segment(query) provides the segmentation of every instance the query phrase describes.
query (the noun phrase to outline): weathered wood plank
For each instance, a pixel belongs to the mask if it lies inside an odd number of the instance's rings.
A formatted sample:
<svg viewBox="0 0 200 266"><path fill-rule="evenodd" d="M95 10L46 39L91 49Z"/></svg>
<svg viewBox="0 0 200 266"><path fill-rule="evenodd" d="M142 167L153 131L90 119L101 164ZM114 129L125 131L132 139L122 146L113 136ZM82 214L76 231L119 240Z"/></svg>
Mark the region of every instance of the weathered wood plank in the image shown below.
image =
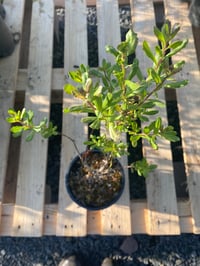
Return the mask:
<svg viewBox="0 0 200 266"><path fill-rule="evenodd" d="M59 91L63 91L63 85L66 81L65 77L64 76L64 69L62 68L55 68L53 69L52 70L52 90ZM17 81L16 90L19 91L24 91L26 90L27 76L27 69L19 69L17 77Z"/></svg>
<svg viewBox="0 0 200 266"><path fill-rule="evenodd" d="M185 60L186 64L178 77L183 78L183 77L189 80L189 85L180 90L177 90L177 99L178 105L182 139L184 155L184 159L186 166L186 170L189 194L191 205L193 220L193 233L200 233L200 211L199 207L200 199L200 160L200 114L199 110L200 102L200 92L199 88L200 80L200 75L199 70L191 27L188 17L187 3L181 3L177 0L171 1L169 0L165 3L168 11L167 16L173 24L177 21L181 26L181 30L179 34L179 39L187 38L189 41L187 48L182 51L181 54L173 57L174 61Z"/></svg>
<svg viewBox="0 0 200 266"><path fill-rule="evenodd" d="M97 0L97 8L98 30L98 36L99 58L100 63L104 57L111 62L113 62L113 57L105 52L105 47L107 44L112 45L115 47L120 43L120 32L119 17L118 2L117 0L109 1ZM131 234L131 222L129 200L129 185L127 165L127 159L124 155L124 158L120 161L125 168L125 174L126 178L124 191L121 197L116 204L106 209L101 211L101 224L102 230L101 234L106 235L118 234L123 235L127 235Z"/></svg>
<svg viewBox="0 0 200 266"><path fill-rule="evenodd" d="M159 150L154 150L145 142L143 143L144 155L147 157L149 162L158 165L158 168L150 174L146 181L147 193L147 205L149 222L147 230L149 234L155 235L170 234L180 234L179 219L177 209L177 205L173 172L172 159L170 143L164 140L158 140ZM143 55L142 46L143 40L147 40L152 48L157 44L156 39L153 35L153 28L155 24L154 13L152 1L146 0L140 1L133 1L133 5L134 29L137 33L140 41L136 54L140 61L141 70L146 70L148 66L151 67L151 62ZM159 116L161 116L165 124L167 124L166 117L166 110L164 109L160 109ZM160 90L159 98L164 99L164 92ZM144 76L147 76L144 71Z"/></svg>
<svg viewBox="0 0 200 266"><path fill-rule="evenodd" d="M62 7L64 7L64 1L66 0L54 0L55 4L55 6ZM87 7L88 6L95 6L96 4L96 0L86 0ZM118 1L119 5L128 5L130 4L130 0L120 0Z"/></svg>
<svg viewBox="0 0 200 266"><path fill-rule="evenodd" d="M1 145L0 152L0 205L2 204L3 196L4 184L5 182L8 156L9 140L10 133L9 132L9 126L5 119L7 115L7 109L13 107L14 105L15 90L16 88L17 74L19 61L20 43L16 46L12 55L8 57L4 58L0 58L0 133L0 141ZM24 0L19 0L16 4L11 0L4 0L4 6L6 10L6 19L5 21L9 27L13 32L17 32L21 33L22 29L22 25L24 9ZM12 15L15 14L15 16Z"/></svg>
<svg viewBox="0 0 200 266"><path fill-rule="evenodd" d="M87 213L85 209L80 207L70 199L65 187L65 175L71 161L77 153L72 142L63 136L62 141L61 166L60 175L59 201L58 210L56 234L58 235L75 236L83 236L87 234ZM65 73L67 76L68 71L72 70L74 66L80 65L81 63L86 64L88 60L87 55L87 30L86 9L86 5L85 1L74 0L76 1L66 0L65 3L66 16L65 21L65 59L64 63ZM62 133L74 139L78 148L81 152L85 149L83 142L87 137L87 130L80 121L82 115L67 114L69 115L63 116ZM69 95L64 95L63 102L63 108L71 104L75 104L75 102Z"/></svg>
<svg viewBox="0 0 200 266"><path fill-rule="evenodd" d="M147 234L148 221L147 206L147 201L131 201L131 206L132 228L132 234ZM43 226L44 228L43 235L56 235L57 212L58 208L58 204L50 204L44 206ZM179 215L180 219L181 233L191 233L193 229L193 224L190 207L190 203L187 201L178 201L178 205ZM2 217L0 229L0 236L10 236L12 233L12 225L14 209L14 204L2 204ZM99 217L100 212L92 212L88 215L87 230L87 234L100 234L100 215Z"/></svg>
<svg viewBox="0 0 200 266"><path fill-rule="evenodd" d="M18 236L41 236L43 232L43 214L45 190L46 169L47 153L47 146L48 142L39 136L36 136L31 143L25 143L25 138L22 138L22 143L20 153L20 160L17 184L16 203L14 211L13 228L13 235ZM26 87L25 106L28 109L32 109L35 113L36 122L38 122L44 117L48 118L50 110L51 79L52 63L53 33L54 9L54 2L52 1L44 0L42 3L37 1L33 1L32 12L30 46L30 50L28 66L27 89Z"/></svg>

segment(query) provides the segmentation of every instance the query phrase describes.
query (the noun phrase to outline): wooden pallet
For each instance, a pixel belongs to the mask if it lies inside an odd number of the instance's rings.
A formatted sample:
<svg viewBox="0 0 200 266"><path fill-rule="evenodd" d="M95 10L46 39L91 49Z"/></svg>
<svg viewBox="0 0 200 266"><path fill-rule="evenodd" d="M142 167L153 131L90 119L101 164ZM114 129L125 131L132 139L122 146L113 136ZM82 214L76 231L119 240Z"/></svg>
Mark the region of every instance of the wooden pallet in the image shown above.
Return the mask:
<svg viewBox="0 0 200 266"><path fill-rule="evenodd" d="M38 121L44 116L49 117L51 101L57 101L50 96L62 90L67 72L75 66L88 61L86 9L87 5L96 5L98 16L98 37L99 59L106 57L104 50L106 44L117 45L120 40L120 31L117 0L109 1L105 0L89 1L69 0L57 1L49 0L37 1L13 0L3 0L7 13L7 23L16 32L20 32L30 25L30 34L23 30L22 41L17 45L14 53L9 57L0 60L0 211L1 222L0 235L17 236L38 236L47 235L70 236L84 236L88 234L113 235L127 235L141 233L156 235L173 235L185 232L200 233L200 196L199 192L200 184L200 172L199 168L200 158L200 136L199 87L200 81L199 70L191 25L187 18L188 10L186 3L182 3L178 0L154 1L145 0L119 1L120 4L130 4L133 26L141 39L146 39L153 45L156 41L152 34L152 30L155 23L154 8L156 4L164 4L166 16L172 21L181 23L182 28L179 37L189 39L189 46L179 55L187 62L181 77L188 78L190 82L187 87L177 92L177 98L183 146L184 159L188 184L189 198L179 200L176 195L174 171L170 144L166 142L161 142L161 149L155 152L149 151L147 146L143 145L145 153L149 159L160 166L146 181L147 199L141 200L129 200L129 192L128 173L126 173L126 184L124 193L118 202L111 207L101 211L87 211L73 203L66 192L64 184L64 177L70 161L76 153L71 142L64 138L62 140L58 204L45 204L46 188L46 174L48 150L48 142L37 136L31 143L26 143L23 138L14 142L9 133L9 126L5 121L7 109L14 106L17 101L21 101L27 109L33 109ZM66 14L65 23L65 52L64 69L52 69L54 10L55 4L65 5ZM80 115L63 116L62 126L63 133L73 137L81 150L83 139L87 137L87 130L80 122ZM144 59L140 42L136 55L145 69L149 62ZM61 99L64 107L72 99L65 95ZM26 69L18 68L19 63L28 61L20 65L27 65ZM166 111L162 109L162 117L167 120ZM28 49L29 53L28 60L23 57ZM26 41L30 39L28 46Z"/></svg>

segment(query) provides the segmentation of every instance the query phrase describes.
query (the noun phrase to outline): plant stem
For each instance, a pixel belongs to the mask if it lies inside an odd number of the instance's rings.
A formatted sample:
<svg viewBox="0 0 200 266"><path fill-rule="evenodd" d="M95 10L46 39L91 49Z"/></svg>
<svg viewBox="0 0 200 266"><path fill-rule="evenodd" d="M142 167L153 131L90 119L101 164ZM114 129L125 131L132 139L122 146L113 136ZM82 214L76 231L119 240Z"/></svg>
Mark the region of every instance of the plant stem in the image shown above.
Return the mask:
<svg viewBox="0 0 200 266"><path fill-rule="evenodd" d="M75 140L67 135L62 133L63 134L59 133L58 134L60 135L67 138L68 139L73 143L75 149L78 154L78 155L82 162L82 157L80 152L76 144Z"/></svg>

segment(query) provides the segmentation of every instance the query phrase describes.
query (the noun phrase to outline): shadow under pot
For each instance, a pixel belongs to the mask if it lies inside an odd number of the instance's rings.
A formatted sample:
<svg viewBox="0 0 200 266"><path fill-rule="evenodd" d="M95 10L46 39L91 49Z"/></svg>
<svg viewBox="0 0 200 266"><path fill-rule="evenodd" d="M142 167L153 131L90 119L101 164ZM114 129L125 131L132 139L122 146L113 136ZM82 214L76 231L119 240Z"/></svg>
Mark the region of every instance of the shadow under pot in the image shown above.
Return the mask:
<svg viewBox="0 0 200 266"><path fill-rule="evenodd" d="M72 161L69 167L69 169L66 175L66 187L71 199L75 202L80 206L85 208L89 210L100 210L108 207L115 203L120 197L123 191L125 182L125 177L123 168L119 161L108 156L97 150L89 150L82 153L81 156L76 156Z"/></svg>

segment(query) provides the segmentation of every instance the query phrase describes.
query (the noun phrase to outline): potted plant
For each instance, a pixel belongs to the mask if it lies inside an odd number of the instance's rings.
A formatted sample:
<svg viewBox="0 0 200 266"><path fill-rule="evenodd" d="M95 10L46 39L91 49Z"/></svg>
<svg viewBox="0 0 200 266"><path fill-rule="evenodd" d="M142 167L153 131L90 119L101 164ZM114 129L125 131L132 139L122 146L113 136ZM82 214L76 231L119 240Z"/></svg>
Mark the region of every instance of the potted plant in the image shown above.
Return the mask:
<svg viewBox="0 0 200 266"><path fill-rule="evenodd" d="M138 41L137 35L133 30L129 30L124 41L123 41L115 48L111 46L106 46L106 51L114 56L115 60L113 64L103 59L101 66L96 69L91 69L87 66L81 64L78 69L69 72L69 76L73 82L65 84L64 89L65 93L69 94L79 99L80 104L73 106L69 106L64 109L64 113L84 113L86 114L80 122L87 123L90 130L88 141L84 142L87 150L81 153L75 143L71 136L67 136L74 144L77 151L78 155L71 164L71 170L67 174L67 188L71 197L78 197L74 200L82 206L94 209L104 208L116 201L122 192L124 181L123 167L128 167L135 171L141 176L147 177L149 172L155 169L156 165L151 165L145 157L142 160L134 162L127 166L122 166L117 159L128 154L128 146L136 147L141 139L145 139L153 149L158 149L157 139L162 138L175 142L179 140L178 136L171 125L164 125L162 119L159 115L159 108L165 105L158 96L158 92L164 88L179 88L187 84L187 80L176 80L175 76L183 67L185 61L179 61L174 64L170 63L170 58L181 51L187 45L187 40L174 40L181 27L177 23L172 27L167 20L160 31L156 26L154 29L154 33L159 42L153 50L145 40L143 44L144 53L152 62L152 67L147 69L144 77L139 65L139 61L136 57L130 62L130 56L135 53ZM26 140L30 141L36 133L40 133L45 138L59 134L56 127L45 119L41 121L39 125L35 125L33 121L34 115L33 111L28 111L24 108L22 111L8 110L9 118L8 116L7 121L12 124L11 131L14 137L21 136L24 131L29 131ZM129 135L130 143L124 142L124 134ZM103 132L99 129L104 128Z"/></svg>

